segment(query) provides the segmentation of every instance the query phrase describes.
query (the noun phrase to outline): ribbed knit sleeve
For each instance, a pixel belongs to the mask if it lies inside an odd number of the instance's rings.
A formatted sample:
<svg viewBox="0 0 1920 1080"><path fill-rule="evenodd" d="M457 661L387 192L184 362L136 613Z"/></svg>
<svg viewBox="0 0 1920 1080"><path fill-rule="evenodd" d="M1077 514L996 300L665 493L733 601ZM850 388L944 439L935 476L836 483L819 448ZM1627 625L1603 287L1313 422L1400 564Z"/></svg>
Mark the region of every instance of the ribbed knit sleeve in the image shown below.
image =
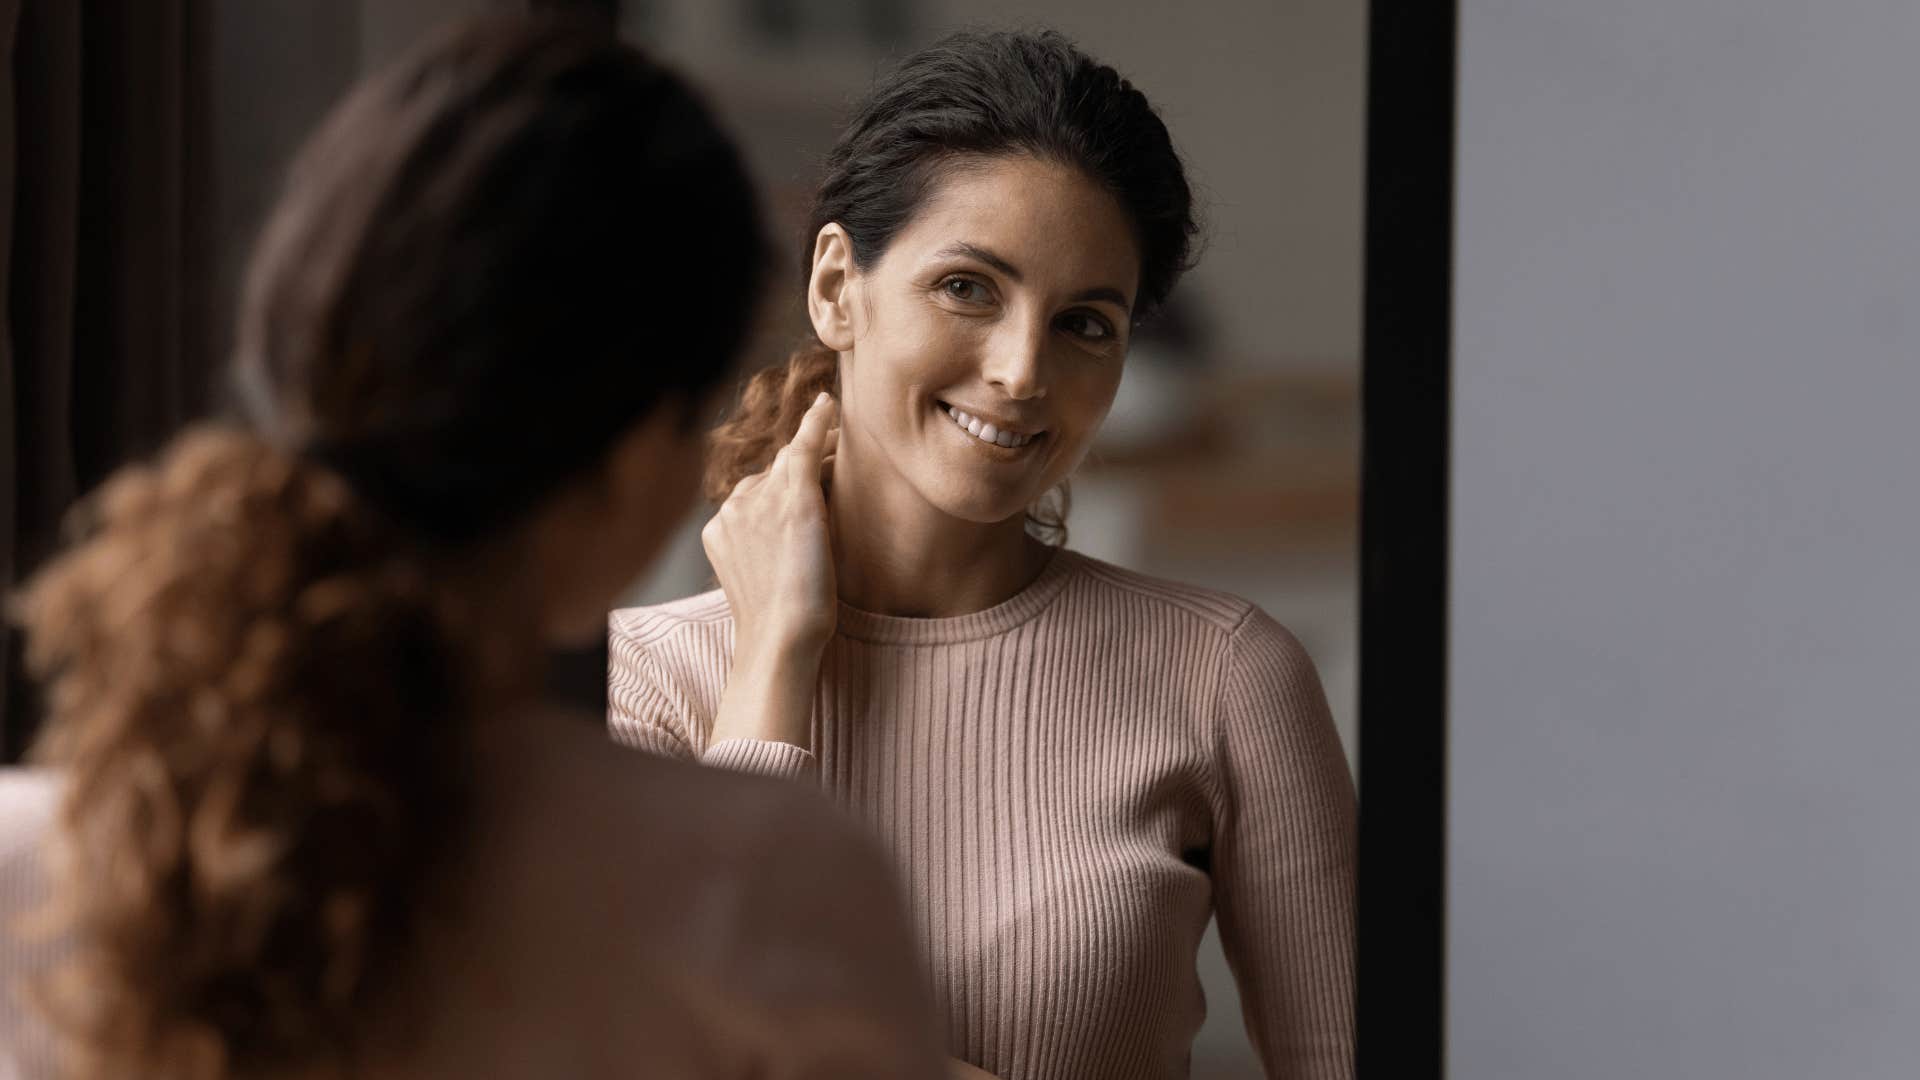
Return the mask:
<svg viewBox="0 0 1920 1080"><path fill-rule="evenodd" d="M0 1080L25 1080L55 1076L55 1043L51 1032L38 1018L23 997L26 984L51 968L67 952L63 940L45 938L27 925L27 919L46 902L48 886L42 849L53 825L60 789L54 775L38 770L0 768Z"/></svg>
<svg viewBox="0 0 1920 1080"><path fill-rule="evenodd" d="M609 731L617 742L653 753L737 771L787 779L818 781L816 757L805 748L774 740L728 739L708 744L709 723L674 685L643 635L645 627L630 625L617 612L609 624ZM684 649L674 653L681 660Z"/></svg>
<svg viewBox="0 0 1920 1080"><path fill-rule="evenodd" d="M723 740L711 746L701 760L707 765L762 775L806 781L817 779L817 766L815 756L802 747L781 741L735 738Z"/></svg>
<svg viewBox="0 0 1920 1080"><path fill-rule="evenodd" d="M608 690L609 730L615 740L636 749L696 762L702 757L694 744L684 700L670 690L648 648L640 642L633 631L614 620L609 629L609 685Z"/></svg>
<svg viewBox="0 0 1920 1080"><path fill-rule="evenodd" d="M1355 798L1351 779L1315 668L1295 637L1256 606L1233 632L1217 698L1218 785L1212 866L1217 917L1224 949L1240 990L1245 1021L1268 1076L1293 1080L1346 1080L1353 1072L1353 929L1356 853Z"/></svg>

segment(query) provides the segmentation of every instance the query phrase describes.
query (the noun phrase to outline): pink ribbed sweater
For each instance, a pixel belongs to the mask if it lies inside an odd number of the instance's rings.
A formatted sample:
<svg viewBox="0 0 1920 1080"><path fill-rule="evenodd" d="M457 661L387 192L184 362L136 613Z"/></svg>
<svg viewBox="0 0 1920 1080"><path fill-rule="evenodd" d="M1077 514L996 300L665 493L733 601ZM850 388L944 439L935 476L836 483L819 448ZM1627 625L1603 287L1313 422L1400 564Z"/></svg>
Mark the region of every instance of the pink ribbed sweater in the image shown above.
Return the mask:
<svg viewBox="0 0 1920 1080"><path fill-rule="evenodd" d="M620 743L708 764L817 781L890 846L910 896L924 963L946 1017L950 1053L1007 1080L1182 1078L1205 1010L1194 957L1209 915L1216 915L1251 1035L1270 1077L1343 1079L1352 1073L1352 943L1355 841L1353 788L1313 665L1293 636L1255 605L1224 593L1152 578L1063 550L1024 591L986 611L944 619L894 618L840 606L837 632L824 657L812 718L812 752L783 743L707 738L729 668L734 627L723 592L614 613L610 623L610 728Z"/></svg>
<svg viewBox="0 0 1920 1080"><path fill-rule="evenodd" d="M66 941L24 931L22 923L45 903L49 888L40 845L55 819L60 789L54 774L38 769L0 767L0 1080L35 1080L56 1075L55 1043L51 1033L27 1004L24 985L51 968L67 951Z"/></svg>

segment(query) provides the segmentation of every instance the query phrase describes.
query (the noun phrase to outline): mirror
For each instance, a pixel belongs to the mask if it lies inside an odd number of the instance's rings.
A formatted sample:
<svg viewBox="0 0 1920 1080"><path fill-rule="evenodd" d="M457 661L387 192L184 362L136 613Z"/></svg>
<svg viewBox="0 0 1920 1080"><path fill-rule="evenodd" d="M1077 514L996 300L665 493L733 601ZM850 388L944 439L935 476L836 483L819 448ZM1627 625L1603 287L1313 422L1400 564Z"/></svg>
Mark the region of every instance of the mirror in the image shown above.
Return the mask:
<svg viewBox="0 0 1920 1080"><path fill-rule="evenodd" d="M1045 1071L980 1011L1051 978L1060 1024L1138 1034L1172 1061L1191 1039L1192 1076L1259 1076L1248 1026L1278 1040L1270 1002L1242 1001L1232 968L1284 963L1311 944L1293 931L1327 914L1272 863L1226 851L1227 822L1335 830L1315 815L1350 781L1356 754L1360 357L1366 6L1332 2L1211 4L1204 18L1149 0L954 3L944 0L629 0L576 4L672 64L706 92L761 186L779 261L750 364L770 369L834 317L819 305L844 295L845 318L836 499L929 490L974 526L994 502L948 454L1045 461L1071 477L1065 557L1041 557L981 606L947 605L904 598L883 577L841 574L840 643L825 650L804 768L895 851L918 920L965 939L951 956L933 930L921 944L971 1056L1009 1077ZM248 252L295 149L345 89L442 23L498 5L479 0L319 4L297 0L213 0L26 27L67 45L16 61L21 79L78 97L81 42L160 36L183 47L89 68L84 156L36 158L18 221L59 221L63 190L105 204L66 255L100 279L63 294L58 274L29 277L12 331L73 360L55 379L23 375L16 409L24 446L8 561L17 578L54 548L61 513L120 464L158 448L183 422L230 406L217 377ZM947 344L915 355L950 360L967 340L983 366L891 374L871 361L850 381L845 363L906 356L898 299L924 269L861 260L851 237L838 286L822 283L835 257L802 244L816 187L850 108L891 64L963 28L1053 28L1143 92L1173 141L1202 226L1190 269L1155 315L1131 326L1140 280L1108 271L1144 251L1126 194L1040 172L965 173L970 207L929 236L885 248L950 262L916 327L943 326ZM674 529L660 560L620 598L631 628L715 587L704 508ZM1292 808L1222 809L1268 763L1317 753L1341 775L1301 773L1312 797ZM619 646L556 659L553 692L623 709ZM1085 628L1055 666L1010 646L1029 618L1074 606ZM644 701L712 735L720 698L670 673ZM18 760L38 710L12 659L4 758ZM882 422L891 392L924 394L958 423ZM1262 882L1225 936L1211 918L1233 875ZM962 731L962 758L933 719L947 709L1008 725ZM1047 332L1027 366L1004 346L1015 317ZM886 755L850 717L907 717ZM897 538L839 519L840 540L883 553ZM972 815L964 843L930 846L926 830ZM1079 696L1079 708L1031 708L1034 689ZM1264 705L1279 701L1311 718L1262 727ZM1115 989L1097 1006L1074 996L1082 976ZM1070 715L1111 722L1080 735L1049 725ZM892 451L947 439L924 463ZM1244 737L1272 759L1219 749ZM888 690L907 693L912 707L886 707ZM1077 295L1111 285L1121 302ZM995 251L973 241L1004 227ZM1126 862L1138 840L1154 857Z"/></svg>

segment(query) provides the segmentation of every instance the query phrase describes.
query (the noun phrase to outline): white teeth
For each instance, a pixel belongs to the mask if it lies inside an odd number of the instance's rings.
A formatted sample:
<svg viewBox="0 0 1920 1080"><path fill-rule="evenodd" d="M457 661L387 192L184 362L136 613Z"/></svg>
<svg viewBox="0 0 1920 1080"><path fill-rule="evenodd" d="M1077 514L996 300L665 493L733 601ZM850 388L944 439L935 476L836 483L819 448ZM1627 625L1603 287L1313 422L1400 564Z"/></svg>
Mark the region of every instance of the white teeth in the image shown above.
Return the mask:
<svg viewBox="0 0 1920 1080"><path fill-rule="evenodd" d="M985 422L949 405L946 410L956 424L977 438L1005 448L1018 448L1032 441L1034 435L1019 435L998 429L995 425Z"/></svg>

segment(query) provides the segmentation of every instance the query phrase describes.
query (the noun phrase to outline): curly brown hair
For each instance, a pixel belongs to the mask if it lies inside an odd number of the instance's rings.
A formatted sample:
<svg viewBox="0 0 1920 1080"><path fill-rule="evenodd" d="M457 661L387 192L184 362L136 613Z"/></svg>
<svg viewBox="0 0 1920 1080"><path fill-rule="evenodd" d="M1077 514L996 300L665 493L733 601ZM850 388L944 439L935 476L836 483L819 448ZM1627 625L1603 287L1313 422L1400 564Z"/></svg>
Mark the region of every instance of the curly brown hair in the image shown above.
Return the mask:
<svg viewBox="0 0 1920 1080"><path fill-rule="evenodd" d="M82 508L78 544L43 570L17 599L32 670L44 680L54 721L36 752L67 774L57 906L78 940L77 959L46 997L56 1022L73 1037L83 1076L189 1078L252 1075L292 1062L313 1062L345 1045L377 986L378 960L402 941L407 905L460 815L459 764L475 678L442 628L442 611L420 566L339 479L238 431L196 430L181 437L156 464L122 470Z"/></svg>
<svg viewBox="0 0 1920 1080"><path fill-rule="evenodd" d="M16 602L33 671L46 682L48 717L36 756L66 771L54 910L78 956L43 996L82 1077L193 1080L350 1072L367 1051L407 1032L395 987L418 917L463 850L474 808L473 753L482 724L523 708L537 687L542 648L518 553L528 524L556 491L591 478L621 437L666 408L688 418L730 376L768 261L755 196L736 150L686 83L590 21L496 16L451 29L356 89L303 148L254 252L238 317L236 355L252 429L192 428L151 463L122 470L81 508L74 545L33 579ZM635 297L685 313L684 329L634 316ZM635 255L655 243L678 253L671 265Z"/></svg>

